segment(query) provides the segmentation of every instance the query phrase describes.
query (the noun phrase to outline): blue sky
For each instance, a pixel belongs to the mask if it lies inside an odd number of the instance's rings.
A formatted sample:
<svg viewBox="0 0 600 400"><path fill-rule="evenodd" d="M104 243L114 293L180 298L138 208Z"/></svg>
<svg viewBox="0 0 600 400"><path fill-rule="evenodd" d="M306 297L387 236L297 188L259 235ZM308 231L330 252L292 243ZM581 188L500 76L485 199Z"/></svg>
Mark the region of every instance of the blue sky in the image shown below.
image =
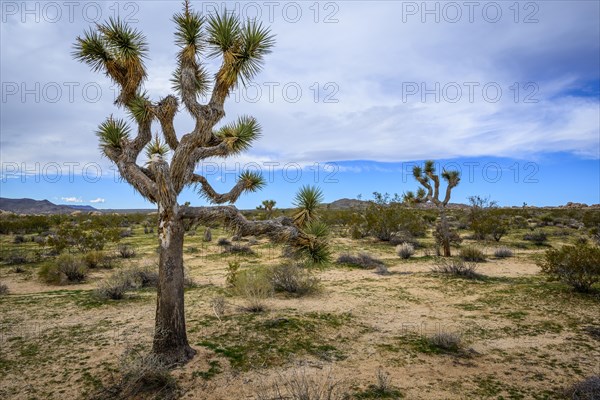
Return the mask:
<svg viewBox="0 0 600 400"><path fill-rule="evenodd" d="M463 203L470 194L488 195L503 205L558 205L570 201L600 204L600 3L593 1L509 2L455 2L336 2L191 2L196 9L209 13L223 4L247 17L259 16L277 34L277 43L262 72L247 88L238 89L226 104L226 123L243 114L254 115L263 127L263 136L249 152L235 159L211 160L198 167L218 190L225 191L234 184L235 172L247 168L261 170L270 184L259 193L244 195L236 204L241 208L253 208L269 197L283 207L290 206L294 193L304 183L321 185L328 201L344 197L370 198L373 191L399 193L417 188L409 173L412 163L434 158L441 166L461 168L463 178L452 199ZM171 93L169 78L175 64L170 16L180 8L179 2L155 1L129 2L21 2L1 2L0 65L2 88L0 119L1 197L46 198L57 203L89 204L101 208L146 208L153 207L117 178L107 159L100 157L94 130L109 114L124 115L112 103L115 97L111 82L71 59L73 39L92 23L117 14L146 34L150 47L146 88L154 100ZM176 118L176 128L183 133L191 129L192 121L183 109ZM206 203L188 189L179 199L200 205ZM215 60L206 60L210 71L219 67Z"/></svg>

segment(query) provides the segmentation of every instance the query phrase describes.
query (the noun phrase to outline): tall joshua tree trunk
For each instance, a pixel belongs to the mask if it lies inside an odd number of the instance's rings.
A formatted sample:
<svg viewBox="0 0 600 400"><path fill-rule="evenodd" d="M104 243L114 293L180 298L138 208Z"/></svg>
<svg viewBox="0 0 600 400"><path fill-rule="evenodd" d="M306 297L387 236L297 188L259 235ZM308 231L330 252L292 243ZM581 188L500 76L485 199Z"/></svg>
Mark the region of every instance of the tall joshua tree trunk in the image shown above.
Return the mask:
<svg viewBox="0 0 600 400"><path fill-rule="evenodd" d="M184 278L183 255L184 228L183 221L161 213L158 228L158 233L160 250L159 263L159 276L157 292L157 300L155 324L155 333L152 351L170 364L175 364L183 362L193 357L196 352L189 346L186 331L184 300Z"/></svg>
<svg viewBox="0 0 600 400"><path fill-rule="evenodd" d="M147 75L144 64L147 51L146 37L119 20L112 19L78 37L75 46L74 57L110 77L121 89L115 105L125 109L138 128L135 137L126 120L109 117L98 129L101 150L118 168L121 177L146 199L158 206L159 216L158 230L160 251L158 291L153 351L169 364L184 363L196 354L188 342L185 322L183 254L184 222L204 222L225 221L241 235L267 235L276 241L304 247L318 239L304 232L289 219L250 222L233 206L190 207L178 205L177 198L185 187L194 187L202 197L214 204L234 203L242 193L256 191L265 184L261 174L245 171L240 175L236 184L229 192L222 194L216 192L205 177L195 172L197 164L208 158L232 156L247 150L260 135L261 127L253 117L244 116L217 129L215 127L225 115L223 103L239 82L249 81L261 70L265 55L271 52L274 41L269 29L254 21L241 22L238 17L227 12L206 18L191 10L187 0L182 13L175 14L173 18L176 25L175 42L179 49L172 83L177 96L170 95L153 102L141 86ZM210 75L202 64L203 49L209 49L208 57L221 58L222 62L214 77L210 99L207 104L200 104L197 97L210 93ZM194 130L179 137L174 130L174 117L180 110L181 103L195 121ZM144 148L148 162L144 167L137 164L138 157ZM157 134L153 141L151 131L153 123L160 125L161 137Z"/></svg>
<svg viewBox="0 0 600 400"><path fill-rule="evenodd" d="M418 166L413 167L413 176L423 186L416 191L416 194L410 191L404 194L404 201L410 203L420 203L431 202L438 208L440 219L434 234L438 243L442 246L444 257L451 257L451 243L457 235L450 230L446 214L446 206L450 199L452 189L458 185L460 181L460 176L458 171L449 171L443 170L441 176L447 182L447 186L445 196L443 200L439 200L440 188L440 178L435 172L434 162L431 159L425 162L424 170Z"/></svg>

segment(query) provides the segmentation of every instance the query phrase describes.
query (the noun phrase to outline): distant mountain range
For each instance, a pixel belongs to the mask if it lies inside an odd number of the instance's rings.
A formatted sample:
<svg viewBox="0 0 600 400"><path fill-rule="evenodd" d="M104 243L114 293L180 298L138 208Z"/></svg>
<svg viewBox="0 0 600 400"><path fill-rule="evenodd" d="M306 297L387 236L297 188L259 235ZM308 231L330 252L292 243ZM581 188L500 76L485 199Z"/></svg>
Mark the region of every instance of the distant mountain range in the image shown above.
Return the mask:
<svg viewBox="0 0 600 400"><path fill-rule="evenodd" d="M0 210L11 212L18 214L66 214L78 211L86 212L99 211L95 208L87 205L58 205L46 200L36 200L27 198L17 199L13 199L0 197Z"/></svg>
<svg viewBox="0 0 600 400"><path fill-rule="evenodd" d="M123 213L142 213L155 212L155 209L106 209L100 210L88 205L65 205L55 204L47 200L36 200L27 198L19 199L13 199L0 197L0 211L16 213L17 214L69 214L77 211L82 212ZM370 202L362 200L343 198L324 205L328 209L334 210L361 209L365 208ZM568 202L566 205L555 207L542 207L545 208L584 208L589 207L585 204ZM467 208L470 206L463 204L449 203L448 208ZM432 208L436 206L431 204L419 204L417 208ZM590 205L591 208L600 208L600 204Z"/></svg>

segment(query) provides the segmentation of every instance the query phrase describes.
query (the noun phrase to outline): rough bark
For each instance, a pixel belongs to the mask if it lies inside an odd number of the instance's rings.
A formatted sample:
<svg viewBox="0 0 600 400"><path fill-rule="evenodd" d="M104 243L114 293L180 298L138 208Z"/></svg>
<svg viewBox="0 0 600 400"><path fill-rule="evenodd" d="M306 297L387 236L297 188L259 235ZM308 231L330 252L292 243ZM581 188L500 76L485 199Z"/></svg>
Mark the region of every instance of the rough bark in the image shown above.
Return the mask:
<svg viewBox="0 0 600 400"><path fill-rule="evenodd" d="M184 226L181 219L176 218L176 210L163 210L160 215L158 230L160 250L159 265L159 279L157 293L157 302L155 324L155 332L153 346L153 352L161 357L163 361L169 365L183 364L194 356L196 351L189 346L186 330L184 304L184 279L183 256Z"/></svg>

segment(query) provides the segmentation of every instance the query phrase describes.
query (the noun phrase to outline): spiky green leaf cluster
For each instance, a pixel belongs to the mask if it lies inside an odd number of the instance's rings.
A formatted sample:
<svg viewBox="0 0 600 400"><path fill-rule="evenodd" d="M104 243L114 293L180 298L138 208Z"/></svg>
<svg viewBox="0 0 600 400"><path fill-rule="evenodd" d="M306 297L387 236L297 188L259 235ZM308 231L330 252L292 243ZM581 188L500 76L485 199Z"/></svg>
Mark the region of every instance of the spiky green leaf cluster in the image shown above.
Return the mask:
<svg viewBox="0 0 600 400"><path fill-rule="evenodd" d="M317 219L318 212L318 208L324 197L320 187L305 185L299 191L296 195L293 204L297 209L293 216L295 224L300 227L304 227L311 222Z"/></svg>
<svg viewBox="0 0 600 400"><path fill-rule="evenodd" d="M119 59L124 60L138 60L146 57L148 49L145 36L139 31L132 28L120 19L110 17L108 21L98 26L98 30L102 33L104 40L109 51Z"/></svg>
<svg viewBox="0 0 600 400"><path fill-rule="evenodd" d="M448 184L449 185L453 187L457 186L460 181L460 174L457 170L449 171L443 170L442 175L443 179L445 179Z"/></svg>
<svg viewBox="0 0 600 400"><path fill-rule="evenodd" d="M256 21L248 21L242 25L238 17L226 11L223 15L219 14L210 17L208 21L208 31L209 37L208 42L211 48L209 56L214 57L223 56L223 70L221 75L216 77L228 86L233 86L237 84L238 79L245 83L253 78L261 69L266 55L270 53L275 42L269 28Z"/></svg>
<svg viewBox="0 0 600 400"><path fill-rule="evenodd" d="M423 170L422 168L418 166L414 166L413 169L413 176L418 179L419 178L421 178L423 174Z"/></svg>
<svg viewBox="0 0 600 400"><path fill-rule="evenodd" d="M427 160L426 162L425 160L424 171L427 175L434 174L435 174L435 165L433 160Z"/></svg>
<svg viewBox="0 0 600 400"><path fill-rule="evenodd" d="M182 49L178 54L178 66L171 79L173 89L178 93L182 95L183 82L182 71L185 69L191 69L194 81L192 87L196 94L205 95L209 88L209 78L207 72L197 59L204 47L204 40L203 27L205 20L200 13L191 11L189 2L187 0L184 5L184 11L174 15L173 19L176 25L175 40L176 45Z"/></svg>
<svg viewBox="0 0 600 400"><path fill-rule="evenodd" d="M210 86L210 80L207 72L205 68L200 65L196 65L194 69L194 76L195 90L197 94L202 95L206 94ZM178 66L174 72L170 80L173 89L176 93L181 94L182 87L182 83L181 66Z"/></svg>
<svg viewBox="0 0 600 400"><path fill-rule="evenodd" d="M100 124L96 133L100 141L100 147L105 152L110 149L117 150L122 148L124 142L129 140L130 128L123 119L115 119L111 116L101 124Z"/></svg>
<svg viewBox="0 0 600 400"><path fill-rule="evenodd" d="M253 141L259 137L261 133L261 128L259 123L252 117L246 116L242 116L234 123L226 125L219 129L216 133L217 137L226 143L231 154L237 154L249 149Z"/></svg>
<svg viewBox="0 0 600 400"><path fill-rule="evenodd" d="M201 52L202 48L203 31L202 30L205 20L200 13L191 11L188 3L186 1L184 11L181 13L176 13L172 19L176 23L177 29L175 33L175 41L176 45L183 49L187 48L197 56Z"/></svg>
<svg viewBox="0 0 600 400"><path fill-rule="evenodd" d="M275 43L274 36L270 33L270 29L255 21L246 23L242 30L241 38L243 43L239 60L239 71L241 74L242 82L253 79L260 71L264 62L264 57L271 52L271 50Z"/></svg>
<svg viewBox="0 0 600 400"><path fill-rule="evenodd" d="M245 191L251 192L255 192L263 188L266 183L264 179L260 173L247 170L241 173L239 177L239 181L243 183Z"/></svg>
<svg viewBox="0 0 600 400"><path fill-rule="evenodd" d="M145 153L148 160L152 160L154 155L158 155L163 158L169 153L169 149L166 143L162 142L157 134L152 141L147 145Z"/></svg>
<svg viewBox="0 0 600 400"><path fill-rule="evenodd" d="M110 18L106 23L97 25L96 31L86 31L83 36L76 39L73 54L74 58L89 65L95 71L104 71L112 80L120 85L122 89L121 95L117 98L117 103L126 105L136 94L146 76L143 60L148 50L145 38L142 33L132 28L117 18Z"/></svg>
<svg viewBox="0 0 600 400"><path fill-rule="evenodd" d="M323 221L315 220L306 224L303 231L307 236L307 240L303 241L300 246L299 250L307 257L309 261L315 264L321 264L328 263L331 259L331 251L326 238L329 236L329 227Z"/></svg>
<svg viewBox="0 0 600 400"><path fill-rule="evenodd" d="M107 49L106 46L104 37L98 32L90 29L84 32L83 37L77 37L74 48L73 57L77 60L90 66L93 71L96 72L103 70L107 62L113 58Z"/></svg>
<svg viewBox="0 0 600 400"><path fill-rule="evenodd" d="M220 12L209 17L207 30L209 35L208 42L211 47L209 57L214 58L235 49L235 47L239 45L240 31L241 24L240 23L239 18L232 13L225 11L222 16Z"/></svg>
<svg viewBox="0 0 600 400"><path fill-rule="evenodd" d="M153 118L152 108L152 104L148 98L147 92L138 93L138 94L130 100L127 106L128 111L132 118L141 124L150 120Z"/></svg>

